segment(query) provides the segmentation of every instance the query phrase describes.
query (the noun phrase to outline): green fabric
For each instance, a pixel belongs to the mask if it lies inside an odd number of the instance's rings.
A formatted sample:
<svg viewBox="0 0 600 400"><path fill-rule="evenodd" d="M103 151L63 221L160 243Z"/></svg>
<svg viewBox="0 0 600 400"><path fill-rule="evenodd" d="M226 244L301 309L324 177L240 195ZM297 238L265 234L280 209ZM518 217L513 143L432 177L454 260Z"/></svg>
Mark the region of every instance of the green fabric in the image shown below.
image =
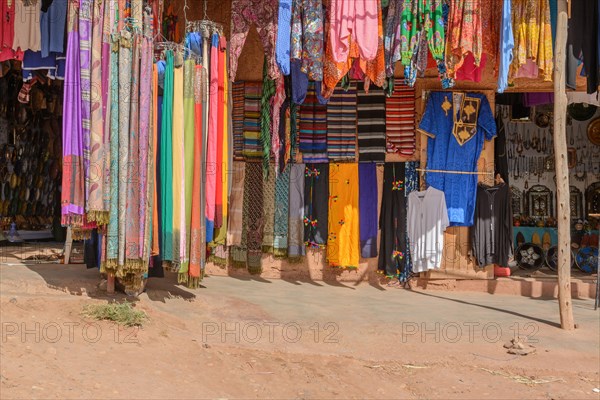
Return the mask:
<svg viewBox="0 0 600 400"><path fill-rule="evenodd" d="M161 217L163 253L162 257L163 261L173 261L173 204L172 181L172 137L173 73L174 69L173 62L173 52L169 49L166 54L166 62L164 82L160 144L161 205L162 210Z"/></svg>
<svg viewBox="0 0 600 400"><path fill-rule="evenodd" d="M185 224L186 238L186 258L182 260L179 272L180 279L185 277L187 279L189 264L189 256L190 252L188 251L191 241L191 221L192 199L192 194L194 167L194 145L195 123L194 82L195 72L195 62L190 59L185 61L184 66L184 97L183 101L184 107L184 127L185 167L184 171L185 181Z"/></svg>
<svg viewBox="0 0 600 400"><path fill-rule="evenodd" d="M119 66L118 35L112 35L111 39L113 49L110 54L110 61L111 65L110 74L110 97L111 101L110 112L110 154L116 155L111 159L110 166L110 194L109 223L107 229L107 246L106 263L104 266L111 270L115 270L118 256L118 184L119 158L117 157L119 146L119 83L118 72Z"/></svg>
<svg viewBox="0 0 600 400"><path fill-rule="evenodd" d="M274 248L273 252L275 256L282 257L287 256L288 238L289 197L290 165L288 164L283 171L278 176L275 183L275 203L274 226Z"/></svg>
<svg viewBox="0 0 600 400"><path fill-rule="evenodd" d="M275 81L268 77L266 57L263 66L263 88L261 102L261 113L260 126L261 132L260 139L263 151L263 174L268 177L269 174L269 169L271 145L271 100L274 95L276 90Z"/></svg>

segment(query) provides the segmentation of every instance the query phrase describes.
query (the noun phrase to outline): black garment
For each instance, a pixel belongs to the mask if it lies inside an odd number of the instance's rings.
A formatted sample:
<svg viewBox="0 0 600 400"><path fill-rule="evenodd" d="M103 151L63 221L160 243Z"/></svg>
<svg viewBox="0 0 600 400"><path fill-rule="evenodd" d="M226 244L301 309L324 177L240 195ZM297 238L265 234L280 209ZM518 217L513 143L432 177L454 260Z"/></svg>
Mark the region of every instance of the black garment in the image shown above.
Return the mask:
<svg viewBox="0 0 600 400"><path fill-rule="evenodd" d="M84 261L87 268L99 268L100 266L101 255L100 252L101 246L99 237L97 229L91 230L90 238L84 240Z"/></svg>
<svg viewBox="0 0 600 400"><path fill-rule="evenodd" d="M600 0L572 0L571 15L568 28L568 45L573 45L573 54L576 58L582 52L584 66L587 77L587 91L589 94L596 93L600 84L599 45L598 41L600 26L600 18L599 14Z"/></svg>
<svg viewBox="0 0 600 400"><path fill-rule="evenodd" d="M504 267L508 267L508 260L513 251L512 238L512 215L509 186L506 184L501 184L491 187L479 184L477 190L477 199L474 218L474 224L471 230L471 239L473 251L479 267L483 268L487 265L494 264Z"/></svg>
<svg viewBox="0 0 600 400"><path fill-rule="evenodd" d="M304 236L304 240L309 246L322 245L327 245L328 229L329 187L329 163L323 164L306 164L304 192L304 215L305 221Z"/></svg>
<svg viewBox="0 0 600 400"><path fill-rule="evenodd" d="M531 113L531 108L524 105L523 93L503 93L501 94L497 94L495 104L498 105L511 105L510 114L511 119L522 119L530 117Z"/></svg>
<svg viewBox="0 0 600 400"><path fill-rule="evenodd" d="M502 119L501 115L497 115L496 119L497 135L494 143L495 171L495 175L500 174L500 175L506 184L509 184L509 175L507 155L506 142L506 135L504 123Z"/></svg>
<svg viewBox="0 0 600 400"><path fill-rule="evenodd" d="M385 163L382 196L382 200L380 212L379 225L381 232L378 263L378 270L383 272L389 276L396 276L404 269L405 259L394 255L395 250L406 255L406 228L407 220L406 197L404 185L405 177L405 163ZM393 185L400 180L401 185ZM394 187L400 187L400 190L394 190Z"/></svg>

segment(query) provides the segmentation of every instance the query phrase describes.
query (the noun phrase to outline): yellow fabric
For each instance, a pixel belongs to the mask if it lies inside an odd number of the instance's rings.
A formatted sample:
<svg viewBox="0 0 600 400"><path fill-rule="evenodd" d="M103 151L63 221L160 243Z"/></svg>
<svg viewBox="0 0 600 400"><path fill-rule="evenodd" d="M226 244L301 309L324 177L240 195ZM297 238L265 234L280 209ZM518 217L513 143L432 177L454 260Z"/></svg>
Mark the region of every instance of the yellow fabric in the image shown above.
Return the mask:
<svg viewBox="0 0 600 400"><path fill-rule="evenodd" d="M327 255L328 261L331 266L346 268L357 268L359 264L360 245L359 228L359 194L358 163L331 163L329 171L330 192L329 205Z"/></svg>
<svg viewBox="0 0 600 400"><path fill-rule="evenodd" d="M512 81L521 66L525 65L528 59L535 61L545 81L552 81L553 60L552 37L550 13L549 0L513 0L513 10L512 14L515 48L513 54L515 55L510 70L510 76Z"/></svg>
<svg viewBox="0 0 600 400"><path fill-rule="evenodd" d="M172 142L173 172L172 178L173 194L173 247L174 263L179 264L185 256L185 250L181 253L181 231L186 225L182 224L186 215L181 212L186 208L182 207L182 201L184 201L183 190L183 171L184 153L183 149L184 133L183 80L183 68L174 68L174 80Z"/></svg>

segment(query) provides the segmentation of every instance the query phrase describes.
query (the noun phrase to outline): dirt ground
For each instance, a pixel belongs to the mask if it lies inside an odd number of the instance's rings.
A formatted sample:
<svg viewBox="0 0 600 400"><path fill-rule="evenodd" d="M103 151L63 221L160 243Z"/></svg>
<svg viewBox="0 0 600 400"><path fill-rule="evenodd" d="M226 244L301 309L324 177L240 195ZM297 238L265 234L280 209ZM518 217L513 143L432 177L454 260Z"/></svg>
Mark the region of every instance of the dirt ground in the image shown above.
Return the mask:
<svg viewBox="0 0 600 400"><path fill-rule="evenodd" d="M572 333L559 330L557 301L485 294L416 291L347 284L308 283L225 277L206 277L202 288L192 292L175 284L175 276L149 280L148 290L136 302L136 308L146 311L150 319L141 329L119 328L108 322L95 322L80 316L83 305L108 302L109 298L97 288L98 273L83 266L5 264L0 264L0 320L2 327L0 354L0 399L32 398L99 399L291 398L296 399L334 398L529 399L599 399L600 377L600 311L593 311L593 300L574 300L575 317L579 328ZM502 346L518 332L536 346L535 354L520 356L508 354Z"/></svg>

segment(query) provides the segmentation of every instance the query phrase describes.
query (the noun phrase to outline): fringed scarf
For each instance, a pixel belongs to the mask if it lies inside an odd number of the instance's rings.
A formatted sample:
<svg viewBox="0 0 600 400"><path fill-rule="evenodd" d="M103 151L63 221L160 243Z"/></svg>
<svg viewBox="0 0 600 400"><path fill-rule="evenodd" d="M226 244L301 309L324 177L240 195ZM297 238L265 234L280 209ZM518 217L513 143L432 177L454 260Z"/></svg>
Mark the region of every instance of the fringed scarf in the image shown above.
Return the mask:
<svg viewBox="0 0 600 400"><path fill-rule="evenodd" d="M202 278L202 273L203 269L202 258L205 251L205 231L202 229L201 222L205 218L201 213L201 204L204 200L201 194L202 176L202 152L203 144L202 137L203 115L203 109L202 102L203 96L202 85L204 68L200 65L196 65L194 73L194 115L195 119L194 132L193 155L193 172L191 222L190 245L190 258L187 282L189 287L196 288Z"/></svg>
<svg viewBox="0 0 600 400"><path fill-rule="evenodd" d="M276 177L273 164L270 164L268 174L264 176L263 197L264 221L263 240L262 247L264 253L273 253L274 243L274 229L275 207L275 185Z"/></svg>
<svg viewBox="0 0 600 400"><path fill-rule="evenodd" d="M172 185L173 205L173 262L172 271L177 273L183 260L182 248L182 244L183 229L185 229L185 196L183 193L185 187L184 180L184 166L185 162L184 153L184 120L183 97L183 67L174 68L173 93L173 108L172 131L172 151L173 173Z"/></svg>
<svg viewBox="0 0 600 400"><path fill-rule="evenodd" d="M194 92L195 62L191 59L184 61L184 91L183 95L184 123L184 145L185 169L184 173L185 177L185 188L184 192L185 200L185 225L186 237L191 239L186 245L191 242L192 204L193 194L195 145L194 141L195 131L195 111ZM189 263L187 259L182 261L179 271L178 282L182 284L188 284L189 279L188 272ZM190 247L186 247L186 254L190 251Z"/></svg>
<svg viewBox="0 0 600 400"><path fill-rule="evenodd" d="M273 254L277 257L283 257L287 256L288 238L288 226L289 204L290 176L290 165L287 165L283 171L277 176L275 184L275 203L274 226L274 231Z"/></svg>
<svg viewBox="0 0 600 400"><path fill-rule="evenodd" d="M227 242L228 246L240 246L242 239L242 228L243 214L245 171L246 163L241 161L234 161L232 167L232 187L229 199L229 212L228 219Z"/></svg>
<svg viewBox="0 0 600 400"><path fill-rule="evenodd" d="M207 168L206 179L206 237L207 243L213 241L215 223L216 203L217 165L218 122L219 109L218 94L219 70L219 51L218 47L219 38L218 34L213 34L210 53L210 79L209 102L208 139L206 151Z"/></svg>
<svg viewBox="0 0 600 400"><path fill-rule="evenodd" d="M248 271L252 274L258 274L262 272L261 262L263 238L264 224L263 191L263 175L260 163L247 163L246 168L246 172L244 194L244 202L247 203L247 230L247 263Z"/></svg>
<svg viewBox="0 0 600 400"><path fill-rule="evenodd" d="M161 118L160 151L160 169L161 189L160 193L161 215L161 226L162 246L161 253L163 262L167 262L167 265L174 260L173 255L173 167L172 159L173 157L172 133L173 115L173 76L174 72L173 61L173 51L166 51L166 64L164 77L163 100Z"/></svg>
<svg viewBox="0 0 600 400"><path fill-rule="evenodd" d="M233 142L233 154L234 160L239 161L243 160L244 138L244 103L245 83L242 81L237 81L232 84L232 95L233 99L232 104L232 120Z"/></svg>
<svg viewBox="0 0 600 400"><path fill-rule="evenodd" d="M68 31L63 109L63 128L62 132L63 148L63 169L61 199L61 222L63 226L70 225L75 227L83 225L83 218L85 203L85 195L83 161L82 123L81 118L81 101L79 32L78 27L79 15L78 3L71 1L69 4Z"/></svg>
<svg viewBox="0 0 600 400"><path fill-rule="evenodd" d="M90 167L86 182L88 195L87 200L87 221L95 222L99 225L106 225L108 221L108 209L104 207L103 194L104 196L105 168L104 162L106 150L104 136L104 104L106 95L104 82L109 80L102 78L106 73L103 69L108 67L109 53L106 54L106 64L102 58L105 43L103 41L104 4L103 0L94 0L92 32L91 74L90 78L92 91L90 122Z"/></svg>
<svg viewBox="0 0 600 400"><path fill-rule="evenodd" d="M271 100L275 94L276 89L274 80L270 79L266 69L268 69L266 56L263 65L263 84L261 102L260 127L260 142L262 146L262 162L263 172L266 177L269 173L270 155L271 147L271 131L272 127L271 122Z"/></svg>
<svg viewBox="0 0 600 400"><path fill-rule="evenodd" d="M295 261L306 255L306 251L304 243L304 196L305 174L306 164L292 164L290 169L289 186L288 240L288 259Z"/></svg>

